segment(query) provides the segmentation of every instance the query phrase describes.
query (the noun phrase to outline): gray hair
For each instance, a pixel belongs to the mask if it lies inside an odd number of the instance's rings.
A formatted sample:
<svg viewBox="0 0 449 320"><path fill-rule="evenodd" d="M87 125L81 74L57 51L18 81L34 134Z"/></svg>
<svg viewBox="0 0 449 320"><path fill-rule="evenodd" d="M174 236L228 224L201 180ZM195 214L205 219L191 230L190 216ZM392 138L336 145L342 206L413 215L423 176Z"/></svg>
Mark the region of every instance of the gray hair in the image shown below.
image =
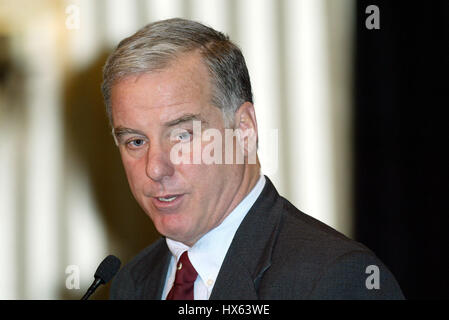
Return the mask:
<svg viewBox="0 0 449 320"><path fill-rule="evenodd" d="M112 119L110 95L112 86L118 81L128 76L162 70L172 61L181 54L193 51L198 49L208 69L212 85L212 94L211 103L222 110L225 126L233 125L233 119L235 111L245 102L253 102L250 78L242 52L226 35L200 23L184 19L176 18L154 22L147 25L131 36L122 40L108 58L103 69L103 76L102 91L110 123L112 124Z"/></svg>

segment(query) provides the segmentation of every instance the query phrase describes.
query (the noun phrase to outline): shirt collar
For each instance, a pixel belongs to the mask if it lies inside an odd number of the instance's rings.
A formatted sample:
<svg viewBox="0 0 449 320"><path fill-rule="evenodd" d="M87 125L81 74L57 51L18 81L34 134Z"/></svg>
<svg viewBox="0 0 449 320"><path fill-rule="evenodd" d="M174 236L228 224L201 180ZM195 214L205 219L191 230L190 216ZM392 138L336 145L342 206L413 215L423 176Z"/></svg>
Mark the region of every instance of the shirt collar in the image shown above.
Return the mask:
<svg viewBox="0 0 449 320"><path fill-rule="evenodd" d="M249 193L225 219L220 225L211 230L200 238L191 248L183 243L166 238L167 245L173 256L178 261L182 253L187 250L189 254L189 258L192 264L205 284L209 285L215 281L225 256L236 232L242 221L261 193L265 185L266 178L262 174L257 183Z"/></svg>

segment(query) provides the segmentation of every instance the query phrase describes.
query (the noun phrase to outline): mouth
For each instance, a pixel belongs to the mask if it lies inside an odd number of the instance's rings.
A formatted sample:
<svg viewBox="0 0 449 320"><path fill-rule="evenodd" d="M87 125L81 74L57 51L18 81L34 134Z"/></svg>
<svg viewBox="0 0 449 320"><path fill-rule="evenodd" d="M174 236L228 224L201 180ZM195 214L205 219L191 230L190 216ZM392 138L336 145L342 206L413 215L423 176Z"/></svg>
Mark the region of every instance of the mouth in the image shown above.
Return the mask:
<svg viewBox="0 0 449 320"><path fill-rule="evenodd" d="M157 197L158 200L164 202L171 202L178 197L176 196L178 195L173 195L173 196Z"/></svg>
<svg viewBox="0 0 449 320"><path fill-rule="evenodd" d="M157 209L162 210L172 210L176 209L180 206L182 201L184 197L184 194L166 194L168 195L164 195L152 197L152 200L153 204Z"/></svg>

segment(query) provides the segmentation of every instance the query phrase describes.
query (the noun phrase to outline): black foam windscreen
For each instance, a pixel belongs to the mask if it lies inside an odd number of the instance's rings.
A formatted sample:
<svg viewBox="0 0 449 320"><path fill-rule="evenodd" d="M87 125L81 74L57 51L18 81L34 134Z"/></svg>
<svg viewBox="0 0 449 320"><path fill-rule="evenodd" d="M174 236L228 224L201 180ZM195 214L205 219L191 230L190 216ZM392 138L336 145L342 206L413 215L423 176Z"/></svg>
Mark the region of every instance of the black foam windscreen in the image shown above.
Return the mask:
<svg viewBox="0 0 449 320"><path fill-rule="evenodd" d="M110 281L118 271L120 267L121 263L120 259L119 259L113 255L108 255L101 263L98 267L95 273L94 277L96 278L100 278L104 284Z"/></svg>

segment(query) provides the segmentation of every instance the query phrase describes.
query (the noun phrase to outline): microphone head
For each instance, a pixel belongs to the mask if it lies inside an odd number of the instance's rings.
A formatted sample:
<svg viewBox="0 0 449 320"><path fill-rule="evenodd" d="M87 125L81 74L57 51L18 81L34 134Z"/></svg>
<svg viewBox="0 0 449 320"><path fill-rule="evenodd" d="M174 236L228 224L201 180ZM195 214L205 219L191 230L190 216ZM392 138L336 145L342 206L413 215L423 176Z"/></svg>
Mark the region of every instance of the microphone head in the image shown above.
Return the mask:
<svg viewBox="0 0 449 320"><path fill-rule="evenodd" d="M95 273L94 277L96 278L100 278L103 283L104 284L110 281L118 271L120 267L121 263L121 262L118 258L113 255L108 255L101 263L98 267Z"/></svg>

